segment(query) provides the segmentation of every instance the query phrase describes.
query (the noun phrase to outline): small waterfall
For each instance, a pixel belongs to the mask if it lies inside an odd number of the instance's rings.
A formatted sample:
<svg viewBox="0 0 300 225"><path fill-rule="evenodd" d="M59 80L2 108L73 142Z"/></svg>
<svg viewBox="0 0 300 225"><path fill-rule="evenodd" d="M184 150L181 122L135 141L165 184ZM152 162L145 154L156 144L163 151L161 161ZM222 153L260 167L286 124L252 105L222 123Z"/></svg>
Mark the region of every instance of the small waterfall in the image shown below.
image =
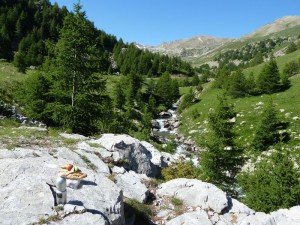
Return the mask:
<svg viewBox="0 0 300 225"><path fill-rule="evenodd" d="M167 123L170 123L170 121L178 119L177 118L176 109L178 108L175 106L171 106L173 107L169 109L168 108L167 113L169 113L169 116L166 116L164 113L162 117L157 119L156 120L160 127L156 134L160 136L166 137L166 135L170 135L167 137L171 137L171 139L175 139L176 133L177 132L175 128L174 130L169 128L167 127L169 126L165 127L166 122ZM182 154L186 153L186 150L188 146L182 143L177 143L176 149L176 153Z"/></svg>
<svg viewBox="0 0 300 225"><path fill-rule="evenodd" d="M164 127L164 122L167 120L165 119L157 119L156 121L158 122L160 127L159 132L168 132L168 129Z"/></svg>
<svg viewBox="0 0 300 225"><path fill-rule="evenodd" d="M185 153L187 148L188 147L184 144L177 143L176 152L177 153L181 154L179 153Z"/></svg>

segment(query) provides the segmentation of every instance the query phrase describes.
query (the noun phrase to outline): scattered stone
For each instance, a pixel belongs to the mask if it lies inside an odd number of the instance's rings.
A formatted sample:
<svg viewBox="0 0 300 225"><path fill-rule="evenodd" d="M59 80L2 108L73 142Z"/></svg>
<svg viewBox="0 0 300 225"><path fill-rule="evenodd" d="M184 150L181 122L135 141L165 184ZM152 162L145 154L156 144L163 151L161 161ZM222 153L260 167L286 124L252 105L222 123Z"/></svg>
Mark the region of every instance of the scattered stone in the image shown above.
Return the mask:
<svg viewBox="0 0 300 225"><path fill-rule="evenodd" d="M115 166L112 168L112 173L117 174L122 174L126 173L126 171L123 167L119 167Z"/></svg>
<svg viewBox="0 0 300 225"><path fill-rule="evenodd" d="M189 133L190 134L198 133L200 131L198 130L190 130Z"/></svg>
<svg viewBox="0 0 300 225"><path fill-rule="evenodd" d="M243 126L248 122L244 121L243 121L239 124L242 126Z"/></svg>
<svg viewBox="0 0 300 225"><path fill-rule="evenodd" d="M60 132L60 136L61 136L65 138L69 139L82 140L80 141L84 140L87 140L88 138L82 135L76 134L61 133Z"/></svg>
<svg viewBox="0 0 300 225"><path fill-rule="evenodd" d="M227 122L234 123L236 122L236 118L234 117L228 120L230 121Z"/></svg>
<svg viewBox="0 0 300 225"><path fill-rule="evenodd" d="M285 118L287 118L291 116L291 113L289 112L287 113L285 113Z"/></svg>
<svg viewBox="0 0 300 225"><path fill-rule="evenodd" d="M151 123L151 127L154 129L158 129L159 130L161 128L159 122L156 120L152 120Z"/></svg>
<svg viewBox="0 0 300 225"><path fill-rule="evenodd" d="M172 113L170 112L162 111L164 112L160 112L159 115L160 118L168 118L172 117Z"/></svg>
<svg viewBox="0 0 300 225"><path fill-rule="evenodd" d="M49 131L45 128L39 127L31 127L25 126L21 126L16 129L30 130L33 130L41 132L43 132L47 133Z"/></svg>

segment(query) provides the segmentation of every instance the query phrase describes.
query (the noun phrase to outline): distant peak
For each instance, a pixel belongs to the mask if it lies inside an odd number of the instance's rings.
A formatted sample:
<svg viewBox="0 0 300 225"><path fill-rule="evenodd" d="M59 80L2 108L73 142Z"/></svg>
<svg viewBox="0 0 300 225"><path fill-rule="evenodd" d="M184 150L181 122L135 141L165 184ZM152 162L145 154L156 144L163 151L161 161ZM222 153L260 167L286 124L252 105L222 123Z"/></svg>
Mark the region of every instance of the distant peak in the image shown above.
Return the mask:
<svg viewBox="0 0 300 225"><path fill-rule="evenodd" d="M270 34L275 33L300 25L300 16L285 16L283 17L278 19L270 23L265 25L251 33L245 36L245 38L256 37L261 36L265 36Z"/></svg>

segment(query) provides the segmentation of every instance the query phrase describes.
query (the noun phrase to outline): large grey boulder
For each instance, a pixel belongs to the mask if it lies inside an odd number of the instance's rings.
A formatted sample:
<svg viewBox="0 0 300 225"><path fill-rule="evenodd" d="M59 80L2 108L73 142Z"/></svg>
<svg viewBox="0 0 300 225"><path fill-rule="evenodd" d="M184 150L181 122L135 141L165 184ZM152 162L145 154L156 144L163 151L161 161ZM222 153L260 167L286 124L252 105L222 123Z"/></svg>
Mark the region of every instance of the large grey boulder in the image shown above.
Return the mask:
<svg viewBox="0 0 300 225"><path fill-rule="evenodd" d="M119 173L115 175L115 178L117 186L123 190L123 193L125 197L135 199L141 203L145 203L149 194L149 191L145 185L141 181L139 176L133 171L128 171L130 172ZM116 169L113 170L116 171Z"/></svg>
<svg viewBox="0 0 300 225"><path fill-rule="evenodd" d="M159 113L159 118L168 118L172 117L172 114L173 113L164 111Z"/></svg>
<svg viewBox="0 0 300 225"><path fill-rule="evenodd" d="M276 223L276 225L299 225L300 223L300 206L295 206L289 209L280 209L277 211L271 213L271 215L274 219Z"/></svg>
<svg viewBox="0 0 300 225"><path fill-rule="evenodd" d="M152 129L156 129L159 130L161 128L159 122L156 120L151 120L151 125Z"/></svg>
<svg viewBox="0 0 300 225"><path fill-rule="evenodd" d="M263 213L264 212L258 212L254 214L256 215L251 215L243 219L239 224L240 225L277 225L274 219L271 215Z"/></svg>
<svg viewBox="0 0 300 225"><path fill-rule="evenodd" d="M121 159L124 161L122 166L128 170L132 170L138 173L145 174L149 176L153 177L159 174L159 168L151 162L152 156L151 152L147 150L145 146L137 139L130 137L132 136L126 135L105 134L99 139L94 141L94 143L97 143L105 147L109 151L114 152L118 152Z"/></svg>
<svg viewBox="0 0 300 225"><path fill-rule="evenodd" d="M228 198L228 207L223 210L223 214L219 215L219 216L215 222L229 224L233 224L231 223L235 222L238 224L250 215L254 215L255 213L255 211L251 209L244 204L236 200L237 199Z"/></svg>
<svg viewBox="0 0 300 225"><path fill-rule="evenodd" d="M13 224L24 225L39 222L41 218L48 218L58 214L54 209L55 201L55 192L56 188L51 185L55 183L59 166L66 163L66 159L49 156L45 156L39 157L37 153L34 158L33 155L26 155L21 158L14 158L15 154L11 154L12 157L8 157L0 159L0 170L1 174L0 185L0 212L1 224L6 225L15 225ZM67 187L67 196L68 204L76 206L81 206L85 208L84 213L79 215L75 209L67 216L57 223L62 224L72 224L68 222L71 217L77 218L78 225L88 224L89 215L92 214L92 221L107 221L103 223L101 222L95 224L108 224L121 225L125 224L124 218L123 199L122 191L111 181L103 175L86 168L84 164L76 157L76 153L69 155L69 162L76 161L81 165L81 169L88 175L79 185L79 189L75 190ZM60 151L66 151L65 149Z"/></svg>
<svg viewBox="0 0 300 225"><path fill-rule="evenodd" d="M196 207L200 207L202 209L210 209L217 213L221 213L223 209L225 209L228 205L228 201L226 195L226 193L219 189L215 185L211 184L194 179L179 178L172 180L160 185L155 193L159 196L175 197L181 199L186 206Z"/></svg>
<svg viewBox="0 0 300 225"><path fill-rule="evenodd" d="M203 211L198 211L194 212L191 212L185 213L167 222L166 225L213 225L213 224L209 219L207 214Z"/></svg>
<svg viewBox="0 0 300 225"><path fill-rule="evenodd" d="M148 142L144 141L141 141L141 143L151 154L151 159L150 159L153 164L161 168L167 167L168 166L173 162L175 161L174 157L172 154L165 152L161 152L154 147L153 145Z"/></svg>

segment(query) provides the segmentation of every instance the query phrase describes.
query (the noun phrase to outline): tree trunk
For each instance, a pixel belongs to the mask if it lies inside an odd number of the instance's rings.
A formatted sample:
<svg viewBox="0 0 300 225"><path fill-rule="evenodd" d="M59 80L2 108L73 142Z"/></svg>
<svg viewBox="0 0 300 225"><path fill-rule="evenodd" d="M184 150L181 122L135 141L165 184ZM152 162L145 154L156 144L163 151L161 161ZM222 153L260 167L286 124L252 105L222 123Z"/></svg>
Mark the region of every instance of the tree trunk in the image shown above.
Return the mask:
<svg viewBox="0 0 300 225"><path fill-rule="evenodd" d="M75 68L73 74L72 89L72 97L71 95L72 101L72 108L74 106L74 102L75 92L75 81L76 75L76 71ZM76 52L74 57L75 63L76 61Z"/></svg>

